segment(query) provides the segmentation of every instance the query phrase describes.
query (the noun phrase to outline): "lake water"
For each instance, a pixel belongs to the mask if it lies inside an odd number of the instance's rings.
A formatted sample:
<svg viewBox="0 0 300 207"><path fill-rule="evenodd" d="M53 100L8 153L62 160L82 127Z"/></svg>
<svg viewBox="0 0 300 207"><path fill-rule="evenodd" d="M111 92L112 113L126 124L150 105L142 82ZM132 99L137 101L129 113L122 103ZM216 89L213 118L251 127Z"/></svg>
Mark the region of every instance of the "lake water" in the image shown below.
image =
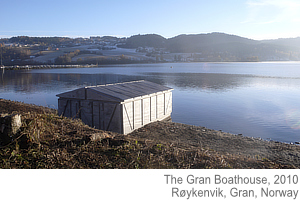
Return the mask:
<svg viewBox="0 0 300 207"><path fill-rule="evenodd" d="M48 69L16 71L1 71L0 84L0 98L21 101L50 107L57 108L57 99L56 94L75 89L79 87L144 79L174 88L173 93L173 105L172 120L176 122L207 127L213 129L253 137L257 137L285 142L300 142L300 62L266 62L264 63L176 63L154 64L118 65L93 68L55 69Z"/></svg>

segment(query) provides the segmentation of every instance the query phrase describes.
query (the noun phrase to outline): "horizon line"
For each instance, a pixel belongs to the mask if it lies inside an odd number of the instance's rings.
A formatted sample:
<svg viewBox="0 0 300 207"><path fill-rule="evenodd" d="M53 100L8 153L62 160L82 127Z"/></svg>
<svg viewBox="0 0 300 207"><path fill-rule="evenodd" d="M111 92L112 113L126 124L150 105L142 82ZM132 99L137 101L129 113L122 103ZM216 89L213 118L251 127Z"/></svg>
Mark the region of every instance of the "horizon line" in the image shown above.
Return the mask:
<svg viewBox="0 0 300 207"><path fill-rule="evenodd" d="M134 34L129 36L123 35L60 35L62 36L56 35L52 35L54 36L48 35L39 35L35 36L25 35L7 35L9 36L4 35L0 35L0 40L3 39L9 39L13 37L23 37L21 36L30 37L58 37L74 39L81 38L100 37L105 37L105 36L121 38L129 38L133 36L142 35L158 35L166 39L169 39L183 35L195 35L212 34L216 33L230 35L236 36L248 39L259 41L268 40L287 39L291 39L300 38L300 35L298 36L285 37L269 38L262 39L260 38L251 38L238 35L229 33L221 32L210 32L206 33L192 33L186 34L184 33L180 34L170 37L166 37L162 35L155 33L144 33Z"/></svg>

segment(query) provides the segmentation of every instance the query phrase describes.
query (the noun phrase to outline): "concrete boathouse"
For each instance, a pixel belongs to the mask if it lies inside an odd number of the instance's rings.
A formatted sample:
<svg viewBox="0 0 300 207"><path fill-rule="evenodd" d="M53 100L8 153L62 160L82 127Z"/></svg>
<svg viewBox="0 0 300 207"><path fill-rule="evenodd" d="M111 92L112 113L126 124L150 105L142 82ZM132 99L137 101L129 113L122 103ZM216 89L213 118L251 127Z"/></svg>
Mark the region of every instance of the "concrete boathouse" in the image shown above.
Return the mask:
<svg viewBox="0 0 300 207"><path fill-rule="evenodd" d="M172 108L172 90L174 89L162 85L143 80L141 81L136 81L113 84L101 85L85 87L64 93L58 94L58 111L60 115L73 118L79 118L89 126L104 130L117 132L123 134L127 134L151 122L167 119L171 116Z"/></svg>

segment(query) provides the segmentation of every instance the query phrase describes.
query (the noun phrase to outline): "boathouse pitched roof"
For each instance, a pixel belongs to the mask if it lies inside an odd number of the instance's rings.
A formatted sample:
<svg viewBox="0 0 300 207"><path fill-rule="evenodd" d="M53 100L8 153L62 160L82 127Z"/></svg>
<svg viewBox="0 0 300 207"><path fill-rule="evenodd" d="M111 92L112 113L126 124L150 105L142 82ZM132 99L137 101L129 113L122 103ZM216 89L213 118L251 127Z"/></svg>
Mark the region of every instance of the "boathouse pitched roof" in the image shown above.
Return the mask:
<svg viewBox="0 0 300 207"><path fill-rule="evenodd" d="M87 99L94 100L115 101L122 102L126 100L144 96L164 91L174 90L172 88L144 80L135 81L119 83L102 85L84 87L67 92L56 95L61 98L81 99L82 100Z"/></svg>

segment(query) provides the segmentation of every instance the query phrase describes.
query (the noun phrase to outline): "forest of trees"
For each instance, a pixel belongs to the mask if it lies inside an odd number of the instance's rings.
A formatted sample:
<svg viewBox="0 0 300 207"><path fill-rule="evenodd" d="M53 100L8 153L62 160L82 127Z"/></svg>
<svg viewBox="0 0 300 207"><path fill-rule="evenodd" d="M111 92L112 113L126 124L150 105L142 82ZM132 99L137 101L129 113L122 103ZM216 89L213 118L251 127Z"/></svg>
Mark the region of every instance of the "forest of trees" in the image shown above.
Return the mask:
<svg viewBox="0 0 300 207"><path fill-rule="evenodd" d="M1 62L0 64L3 65L11 65L12 63L17 64L22 63L25 59L29 59L31 54L31 51L28 49L21 48L15 47L5 47L3 46L5 45L0 43Z"/></svg>
<svg viewBox="0 0 300 207"><path fill-rule="evenodd" d="M166 39L163 37L159 35L153 34L148 34L144 35L134 35L127 39L125 44L120 46L120 47L129 48L148 47L163 48L165 47L165 45Z"/></svg>
<svg viewBox="0 0 300 207"><path fill-rule="evenodd" d="M71 52L58 57L55 60L55 64L62 65L68 64L72 63L72 58L78 55L79 55L80 51L81 50L76 50L73 52Z"/></svg>
<svg viewBox="0 0 300 207"><path fill-rule="evenodd" d="M73 41L73 39L72 38L64 37L33 37L23 36L19 36L17 37L13 37L7 40L12 43L28 44L32 44L31 45L35 44L46 45L46 46L51 45L58 45L62 43L67 42Z"/></svg>

